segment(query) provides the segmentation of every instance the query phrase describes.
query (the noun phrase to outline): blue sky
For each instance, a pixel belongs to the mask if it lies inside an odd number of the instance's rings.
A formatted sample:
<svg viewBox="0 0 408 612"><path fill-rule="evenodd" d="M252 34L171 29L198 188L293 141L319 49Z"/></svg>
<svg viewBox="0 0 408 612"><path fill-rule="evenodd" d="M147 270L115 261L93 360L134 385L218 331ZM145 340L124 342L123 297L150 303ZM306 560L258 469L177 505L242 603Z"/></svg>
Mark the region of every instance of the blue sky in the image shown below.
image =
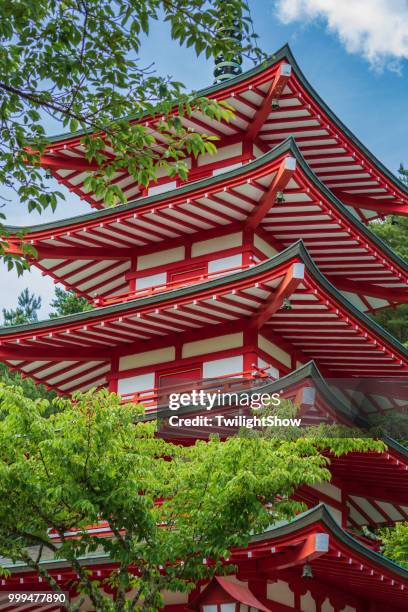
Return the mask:
<svg viewBox="0 0 408 612"><path fill-rule="evenodd" d="M322 3L317 0L251 0L250 4L255 30L260 36L259 43L265 52L272 53L288 41L301 68L310 82L339 117L389 169L395 172L401 161L408 165L408 83L408 0L326 0L323 12L318 8ZM201 88L213 83L211 61L195 57L190 49L181 48L171 40L166 26L157 24L143 46L142 61L148 64L153 61L159 74L168 74L183 82L189 90ZM7 273L4 266L0 265L0 283L3 288L0 306L13 307L16 303L19 292L27 286L44 299L40 314L42 318L47 317L54 289L53 282L34 269L19 279L15 272ZM8 223L26 225L72 216L88 210L88 205L79 201L74 195L66 192L66 201L60 204L55 214L48 212L28 215L23 206L12 198L6 209ZM350 18L350 11L341 11L348 6L359 5L366 15L359 13ZM51 134L61 132L61 127L50 122L46 129ZM405 33L399 39L397 31L401 26ZM394 42L388 46L386 37Z"/></svg>

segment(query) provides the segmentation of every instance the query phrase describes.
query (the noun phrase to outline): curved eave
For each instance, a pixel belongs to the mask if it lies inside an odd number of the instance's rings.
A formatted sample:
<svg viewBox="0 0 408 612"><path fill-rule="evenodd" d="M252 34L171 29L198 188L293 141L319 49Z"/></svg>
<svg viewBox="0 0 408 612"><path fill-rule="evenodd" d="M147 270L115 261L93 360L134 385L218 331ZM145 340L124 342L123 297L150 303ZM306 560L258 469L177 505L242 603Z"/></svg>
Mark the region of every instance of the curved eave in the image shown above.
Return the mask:
<svg viewBox="0 0 408 612"><path fill-rule="evenodd" d="M147 207L154 208L155 205L183 196L194 196L196 192L214 186L219 182L220 186L242 175L248 175L253 171L277 159L286 153L292 153L302 169L314 185L325 197L339 214L345 218L363 237L376 245L381 252L386 254L401 271L408 272L408 263L398 256L389 246L354 215L350 211L324 184L311 169L293 138L288 138L283 142L253 161L240 167L215 176L196 181L158 195L147 196L117 207L98 210L87 214L79 215L67 219L29 226L6 226L5 229L11 236L20 232L24 234L23 241L28 242L37 238L45 232L51 232L62 228L67 231L76 226L86 227L93 222L98 222L112 218L122 218L128 213L138 211Z"/></svg>
<svg viewBox="0 0 408 612"><path fill-rule="evenodd" d="M403 567L389 559L365 546L338 525L324 504L319 505L298 515L290 521L286 521L270 528L261 533L251 537L248 547L233 549L231 553L231 560L235 562L239 557L241 552L247 555L248 550L254 550L264 543L271 544L281 543L290 545L293 539L299 534L322 528L344 549L359 556L370 567L381 568L404 583L408 582L408 571ZM81 565L97 565L109 563L109 557L103 553L84 556L79 558ZM15 563L7 561L1 565L12 573L28 570L27 564L19 562ZM63 559L40 560L40 565L51 568L66 567L68 563Z"/></svg>
<svg viewBox="0 0 408 612"><path fill-rule="evenodd" d="M408 570L389 559L367 547L343 529L340 526L333 518L330 512L324 504L319 505L303 513L296 516L293 520L286 522L282 525L277 526L251 538L251 544L260 543L264 541L272 541L283 540L288 536L294 536L299 531L317 524L324 526L331 535L348 550L366 559L368 563L386 570L405 581L408 581Z"/></svg>
<svg viewBox="0 0 408 612"><path fill-rule="evenodd" d="M292 155L298 165L293 174L292 184L298 185L300 179L316 191L310 202L307 190L302 188L303 200L290 200L290 189L288 208L283 204L275 205L260 223L259 228L266 230L279 251L302 237L308 244L308 234L325 236L326 227L335 243L337 239L342 248L333 250L335 257L325 261L326 249L321 249L312 236L310 248L318 250L314 258L328 277L335 267L334 262L344 265L342 278L346 280L339 288L359 296L356 303L364 310L376 310L408 299L408 265L341 203L311 169L294 140L290 138L260 157L241 167L158 195L146 197L122 206L98 211L68 219L25 228L7 227L9 234L24 232L24 242L33 242L39 249L39 259L34 262L44 273L90 300L99 295L106 295L128 290L125 274L129 271L131 257L137 249L145 247L171 248L173 239L163 234L163 225L167 218L171 221L169 228L178 239L200 236L200 225L191 233L191 223L183 227L183 218L188 217L190 207L204 219L203 212L207 212L208 231L234 231L245 228L251 213L247 200L243 199L238 211L228 210L228 199L217 218L221 192L227 190L227 198L231 185L245 191L248 187L247 183L254 178L256 197L252 194L254 210L260 201L259 178L272 177L285 156ZM99 282L99 275L105 270L101 266L104 253L109 253L106 257L107 274ZM305 206L305 225L301 222L302 213L288 213L296 203L295 211ZM309 222L307 210L315 210L313 218L323 220ZM356 284L364 277L371 279L366 287ZM344 238L344 226L351 229L350 235ZM232 200L240 197L236 190L231 192ZM76 252L77 264L69 264ZM281 243L279 237L279 230L286 236ZM289 214L288 226L282 229ZM21 239L14 238L16 247ZM153 240L155 233L162 238ZM239 214L239 221L235 220L234 214ZM154 236L149 238L149 227ZM98 294L93 290L95 286L99 288ZM200 202L195 210L194 202ZM58 272L52 272L55 265ZM94 280L88 284L88 277ZM172 227L171 222L178 224Z"/></svg>
<svg viewBox="0 0 408 612"><path fill-rule="evenodd" d="M364 327L369 330L397 353L406 365L408 361L408 349L385 330L376 322L360 311L343 296L326 278L320 271L310 256L302 241L300 240L275 256L246 270L231 274L208 281L201 282L193 286L187 286L152 296L140 298L117 304L50 320L45 320L33 323L0 328L0 339L17 338L22 334L28 332L33 334L37 330L57 330L70 324L83 323L100 320L129 311L138 311L149 306L166 304L176 302L182 298L189 296L198 295L202 292L228 286L240 281L251 279L275 269L293 260L299 259L305 266L317 284L331 297Z"/></svg>
<svg viewBox="0 0 408 612"><path fill-rule="evenodd" d="M329 119L376 168L403 196L408 204L408 188L368 150L327 105L306 78L299 66L289 46L285 45L272 55L272 59L240 75L222 83L211 86L197 92L197 96L214 97L220 93L223 100L237 88L242 87L243 82L249 86L260 74L264 73L266 79L276 65L284 60L290 64L297 79L308 94L312 97ZM48 139L50 144L64 141L68 142L73 139L77 139L88 132L79 131L74 133L54 136ZM147 115L141 116L128 116L128 120L139 120L146 119ZM384 202L384 213L387 214L387 203Z"/></svg>

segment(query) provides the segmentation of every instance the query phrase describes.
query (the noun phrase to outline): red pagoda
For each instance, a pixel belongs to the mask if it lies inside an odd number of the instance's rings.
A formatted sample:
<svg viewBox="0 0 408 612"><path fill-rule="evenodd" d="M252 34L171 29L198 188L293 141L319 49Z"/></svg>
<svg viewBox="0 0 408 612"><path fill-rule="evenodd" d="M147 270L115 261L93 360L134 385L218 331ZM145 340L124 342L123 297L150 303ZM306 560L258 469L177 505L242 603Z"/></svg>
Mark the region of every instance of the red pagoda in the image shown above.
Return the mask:
<svg viewBox="0 0 408 612"><path fill-rule="evenodd" d="M189 179L183 182L163 175L145 190L124 169L113 180L124 190L129 203L105 209L102 200L84 189L84 180L96 167L86 160L80 133L51 138L40 162L61 183L96 209L74 218L27 228L23 240L33 245L39 255L31 264L93 304L93 310L52 320L0 329L0 359L8 366L62 394L105 386L128 400L140 401L155 415L160 390L174 380L254 380L260 389L281 390L300 407L308 422L358 424L371 413L385 414L407 399L384 400L380 391L372 393L362 409L332 390L331 379L401 379L408 373L408 351L368 316L380 309L408 302L408 266L371 232L366 223L389 214L408 215L408 191L346 128L307 82L287 45L275 54L270 62L208 88L199 94L228 102L236 113L230 124L211 120L197 112L181 119L186 127L219 137L217 153L189 160ZM192 609L213 612L268 610L279 612L360 612L401 611L407 609L408 571L380 555L377 544L362 534L362 527L375 528L408 519L408 450L388 437L386 453L354 453L331 459L332 482L300 489L295 496L310 508L293 520L253 537L248 548L231 551L230 561L237 566L236 575L215 579L189 596L181 593L165 596L165 609L171 612ZM1 590L38 589L40 578L25 567L9 563L10 577L1 581ZM49 560L48 567L61 586L72 584L73 572L63 561ZM83 559L99 579L113 570L108 558ZM155 135L155 117L143 117L143 121ZM18 251L20 238L11 241ZM0 610L6 605L0 594Z"/></svg>

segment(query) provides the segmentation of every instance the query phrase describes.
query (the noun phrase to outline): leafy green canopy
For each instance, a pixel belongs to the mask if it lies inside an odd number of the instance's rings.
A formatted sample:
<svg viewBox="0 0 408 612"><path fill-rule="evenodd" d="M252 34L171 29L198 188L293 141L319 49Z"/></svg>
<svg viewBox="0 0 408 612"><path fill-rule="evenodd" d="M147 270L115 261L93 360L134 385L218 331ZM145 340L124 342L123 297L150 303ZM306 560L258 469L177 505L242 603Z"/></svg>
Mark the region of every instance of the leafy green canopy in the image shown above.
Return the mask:
<svg viewBox="0 0 408 612"><path fill-rule="evenodd" d="M125 201L123 192L112 180L118 168L125 169L140 183L145 185L155 178L158 169L163 168L171 175L187 176L186 155L215 151L214 138L183 128L179 117L200 109L206 116L229 120L231 112L226 105L185 93L183 85L170 77L156 74L153 65L143 65L140 60L144 36L149 35L154 22L162 22L168 25L172 38L180 44L192 48L195 55L203 53L209 58L222 54L227 59L240 54L259 60L263 56L256 44L256 35L252 32L249 14L244 0L141 0L27 0L20 2L0 1L0 162L0 184L16 191L20 201L27 204L29 211L55 207L62 194L50 188L37 162L46 144L44 125L49 116L61 123L61 129L86 130L82 140L88 160L96 162L99 168L86 181L86 186L110 205ZM241 41L222 37L218 30L220 24L227 27L237 22L243 33ZM130 123L128 117L139 117L146 113L160 118L153 135L143 123ZM23 260L15 255L5 254L6 236L4 230L0 250L10 267L16 266L20 273L24 268ZM115 153L113 159L103 153L107 146ZM172 117L168 113L175 106L179 113ZM23 253L36 253L26 244Z"/></svg>
<svg viewBox="0 0 408 612"><path fill-rule="evenodd" d="M408 522L402 522L396 524L394 527L381 530L380 535L383 542L383 548L382 550L385 555L401 565L408 567Z"/></svg>
<svg viewBox="0 0 408 612"><path fill-rule="evenodd" d="M331 446L337 455L353 450L384 449L383 443L366 440L342 440L341 445L326 439L270 440L258 438L233 437L224 442L214 439L184 448L155 437L155 423L141 422L135 404L121 405L118 396L104 391L76 395L74 405L68 400L56 399L53 403L59 412L45 418L50 409L48 400L27 400L21 389L0 386L0 402L2 413L0 424L0 555L26 563L46 579L53 588L58 589L41 560L49 554L64 558L77 575L79 592L89 597L95 610L133 610L139 604L143 610L156 610L162 606L161 590L188 591L201 579L223 571L222 560L228 559L230 548L248 545L252 533L262 532L278 519L290 519L303 505L287 498L302 484L312 484L329 479L328 460L320 451ZM118 566L106 582L113 588L114 600L108 599L101 588L101 580L89 574L79 560L89 554L106 555ZM106 520L113 534L109 537L89 533L86 527ZM71 528L80 531L77 539L66 537ZM50 536L51 527L61 539L60 546Z"/></svg>

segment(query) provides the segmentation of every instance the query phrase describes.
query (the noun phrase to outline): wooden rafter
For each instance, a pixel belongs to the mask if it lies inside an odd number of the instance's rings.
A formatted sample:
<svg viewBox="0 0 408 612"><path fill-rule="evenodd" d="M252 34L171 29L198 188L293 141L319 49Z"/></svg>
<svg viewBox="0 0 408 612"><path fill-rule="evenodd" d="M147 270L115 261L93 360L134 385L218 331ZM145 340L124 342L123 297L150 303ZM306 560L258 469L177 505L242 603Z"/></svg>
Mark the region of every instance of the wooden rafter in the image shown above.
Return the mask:
<svg viewBox="0 0 408 612"><path fill-rule="evenodd" d="M272 182L267 192L264 194L259 203L248 217L246 224L248 228L255 229L266 215L275 202L277 193L285 188L296 169L296 159L288 155L281 163L275 177Z"/></svg>
<svg viewBox="0 0 408 612"><path fill-rule="evenodd" d="M280 570L309 562L329 552L329 534L325 533L315 533L310 534L301 542L295 546L287 549L281 553L275 554L268 558L264 559L260 562L260 567L261 571Z"/></svg>
<svg viewBox="0 0 408 612"><path fill-rule="evenodd" d="M332 278L328 274L327 277L338 289L349 292L359 294L357 295L363 294L371 297L375 297L381 299L385 299L399 303L408 303L408 288L404 290L400 290L390 287L390 288L377 285L361 281L354 281L337 277Z"/></svg>
<svg viewBox="0 0 408 612"><path fill-rule="evenodd" d="M361 208L377 212L381 212L385 214L392 214L404 216L408 216L408 207L403 204L399 204L391 202L387 199L382 201L366 195L355 194L339 189L334 188L332 191L336 197L338 197L343 203L353 207L354 208Z"/></svg>
<svg viewBox="0 0 408 612"><path fill-rule="evenodd" d="M261 128L271 111L272 105L272 101L279 98L287 82L291 75L291 66L286 63L282 63L279 68L270 88L269 91L264 99L262 104L249 125L246 132L246 138L252 141L256 138Z"/></svg>
<svg viewBox="0 0 408 612"><path fill-rule="evenodd" d="M293 293L305 276L305 267L303 263L294 263L288 270L285 276L277 288L266 301L261 308L252 319L252 326L258 329L260 329L269 318L282 306L284 299L288 297Z"/></svg>

